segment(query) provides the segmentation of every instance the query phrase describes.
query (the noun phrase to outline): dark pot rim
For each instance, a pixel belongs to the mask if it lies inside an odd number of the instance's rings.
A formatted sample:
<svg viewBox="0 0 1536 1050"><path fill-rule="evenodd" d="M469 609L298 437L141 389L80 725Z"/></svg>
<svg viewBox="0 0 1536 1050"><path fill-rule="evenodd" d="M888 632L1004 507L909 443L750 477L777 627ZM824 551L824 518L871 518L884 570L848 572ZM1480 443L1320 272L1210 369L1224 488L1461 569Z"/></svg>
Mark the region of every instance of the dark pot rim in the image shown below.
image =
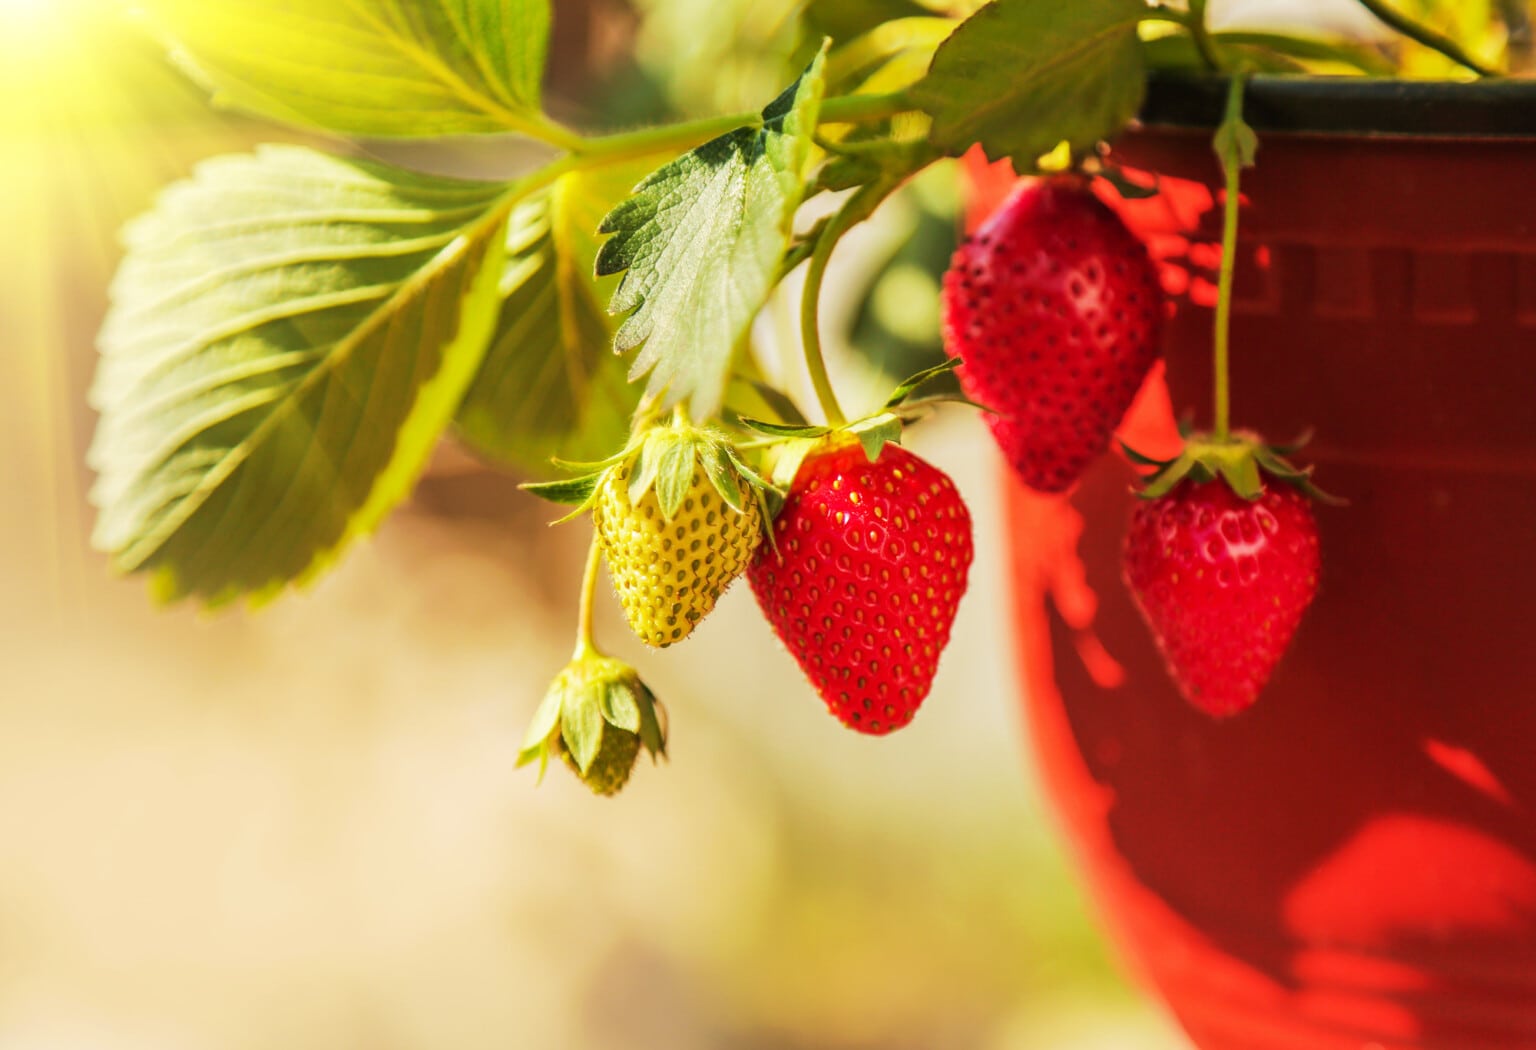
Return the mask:
<svg viewBox="0 0 1536 1050"><path fill-rule="evenodd" d="M1244 116L1255 131L1304 135L1431 139L1453 138L1511 140L1536 139L1536 80L1431 81L1330 77L1253 76L1245 90ZM1221 122L1229 82L1222 76L1151 74L1139 120L1148 127L1210 129Z"/></svg>

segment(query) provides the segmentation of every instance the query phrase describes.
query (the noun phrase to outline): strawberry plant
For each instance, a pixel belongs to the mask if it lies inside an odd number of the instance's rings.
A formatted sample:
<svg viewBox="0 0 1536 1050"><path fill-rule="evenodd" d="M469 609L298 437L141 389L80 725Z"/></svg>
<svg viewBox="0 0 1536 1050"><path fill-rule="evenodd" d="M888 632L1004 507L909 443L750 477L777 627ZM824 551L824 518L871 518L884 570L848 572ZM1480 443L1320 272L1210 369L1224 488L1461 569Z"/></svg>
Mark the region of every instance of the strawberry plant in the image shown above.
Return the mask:
<svg viewBox="0 0 1536 1050"><path fill-rule="evenodd" d="M1128 553L1128 575L1192 700L1224 713L1250 702L1315 587L1317 547L1303 503L1308 474L1228 425L1226 321L1236 237L1239 167L1252 162L1255 138L1242 119L1242 83L1252 73L1382 72L1384 55L1335 39L1210 30L1203 0L997 0L985 5L806 5L795 67L758 109L633 130L574 129L548 115L541 95L553 8L546 0L449 0L223 4L156 0L145 5L179 61L224 106L342 140L333 150L279 145L206 162L127 229L95 386L96 545L165 600L260 604L319 575L407 494L436 443L449 437L530 480L530 492L570 506L594 528L575 654L534 718L523 760L563 758L600 794L621 788L640 752L665 750L660 706L633 669L601 654L592 638L591 604L605 560L635 634L657 648L688 639L743 570L767 618L836 716L857 730L883 734L908 723L929 691L972 565L970 518L945 475L898 446L905 428L942 401L979 405L1012 464L1042 490L1065 491L1105 446L1155 356L1163 307L1145 250L1085 186L1094 178L1137 193L1102 150L1136 116L1152 72L1226 74L1233 101L1215 144L1230 172L1215 341L1216 424L1150 480ZM844 408L823 361L821 303L829 261L842 238L923 172L975 149L1046 181L1026 187L957 256L945 293L951 358L904 381L884 404ZM516 135L544 159L480 179L444 177L361 157L348 141ZM752 325L788 274L803 269L798 341L820 421L760 376ZM1246 535L1271 519L1295 539L1290 562L1215 550L1215 578L1252 591L1196 592L1180 567L1207 555L1202 533L1166 529L1206 510ZM1361 0L1408 40L1398 57L1482 74L1487 64L1377 0ZM1272 650L1232 691L1173 653L1249 651L1254 630ZM965 398L927 385L956 366ZM1253 611L1284 589L1284 623ZM1194 641L1165 605L1201 614Z"/></svg>

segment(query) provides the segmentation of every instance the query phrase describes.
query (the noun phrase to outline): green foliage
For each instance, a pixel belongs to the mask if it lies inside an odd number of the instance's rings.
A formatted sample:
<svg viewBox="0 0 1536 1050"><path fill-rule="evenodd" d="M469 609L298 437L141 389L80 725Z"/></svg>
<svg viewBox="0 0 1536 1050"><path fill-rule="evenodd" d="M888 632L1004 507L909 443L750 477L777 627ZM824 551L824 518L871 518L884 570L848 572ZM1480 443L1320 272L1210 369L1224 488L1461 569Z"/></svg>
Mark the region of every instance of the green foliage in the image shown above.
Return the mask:
<svg viewBox="0 0 1536 1050"><path fill-rule="evenodd" d="M160 595L223 602L244 594L259 599L315 572L402 497L447 423L481 455L537 476L556 458L601 470L639 447L628 439L639 402L686 403L704 429L717 417L759 431L752 443L782 482L813 443L833 438L755 370L749 330L779 280L808 261L799 321L808 370L825 419L844 419L819 352L819 287L838 240L938 158L981 146L1025 171L1065 143L1079 161L1135 116L1148 67L1383 72L1386 51L1273 33L1197 33L1206 4L1155 6L1136 0L640 0L639 63L667 85L674 104L709 108L746 83L760 100L816 51L798 80L762 111L586 139L545 116L540 95L552 7L548 0L143 0L182 63L227 106L342 136L430 137L511 132L536 137L563 152L510 183L465 182L286 147L208 162L132 228L100 344L95 542L124 570L150 572ZM883 343L888 366L922 367L935 357L935 270L944 265L954 201L927 209L869 282L858 342ZM1479 70L1447 37L1491 21L1489 0L1458 7L1447 0L1361 0L1386 14L1411 68ZM773 496L725 443L706 447L698 459L728 502ZM885 410L845 425L873 456L936 396L910 400L908 385ZM639 458L665 504L675 505L696 460ZM1251 164L1254 139L1238 112L1215 138L1224 165ZM798 239L792 226L805 196L852 191ZM532 489L578 507L593 494L590 474ZM1141 41L1144 20L1162 35Z"/></svg>
<svg viewBox="0 0 1536 1050"><path fill-rule="evenodd" d="M630 313L619 328L615 344L621 351L643 346L631 371L631 379L649 374L648 397L667 391L669 400L690 399L694 414L704 419L716 413L723 400L733 354L771 289L781 258L790 243L792 219L803 192L803 179L822 93L820 53L799 80L763 110L761 126L741 128L710 141L657 170L603 220L598 232L614 235L599 250L596 267L598 275L624 274L609 310Z"/></svg>
<svg viewBox="0 0 1536 1050"><path fill-rule="evenodd" d="M962 24L937 51L929 75L914 88L914 97L933 118L932 141L957 156L978 141L992 160L1010 157L1021 171L1034 170L1036 160L1065 140L1076 154L1088 153L1098 141L1114 135L1136 114L1145 91L1144 68L1136 26L1151 13L1142 0L1078 0L1066 5L1037 0L995 0Z"/></svg>
<svg viewBox="0 0 1536 1050"><path fill-rule="evenodd" d="M626 381L626 363L612 351L613 325L600 303L610 289L595 286L591 277L597 253L596 231L603 215L628 192L644 171L631 163L565 174L547 190L519 204L509 220L508 266L502 284L504 296L495 338L457 416L458 432L481 454L539 476L550 473L550 459L597 460L623 446L640 390Z"/></svg>
<svg viewBox="0 0 1536 1050"><path fill-rule="evenodd" d="M175 43L178 56L193 74L209 86L218 102L290 124L346 134L404 137L513 131L547 137L553 129L540 110L540 92L550 20L548 0L238 0L147 0L150 14Z"/></svg>
<svg viewBox="0 0 1536 1050"><path fill-rule="evenodd" d="M370 528L405 494L475 371L491 329L502 260L503 185L424 177L374 163L337 159L296 147L271 147L254 155L217 158L165 192L154 211L133 224L100 341L102 356L93 397L102 415L90 458L100 477L93 495L100 512L94 540L124 570L152 570L162 597L197 595L214 604L244 593L269 593L320 568L351 536Z"/></svg>

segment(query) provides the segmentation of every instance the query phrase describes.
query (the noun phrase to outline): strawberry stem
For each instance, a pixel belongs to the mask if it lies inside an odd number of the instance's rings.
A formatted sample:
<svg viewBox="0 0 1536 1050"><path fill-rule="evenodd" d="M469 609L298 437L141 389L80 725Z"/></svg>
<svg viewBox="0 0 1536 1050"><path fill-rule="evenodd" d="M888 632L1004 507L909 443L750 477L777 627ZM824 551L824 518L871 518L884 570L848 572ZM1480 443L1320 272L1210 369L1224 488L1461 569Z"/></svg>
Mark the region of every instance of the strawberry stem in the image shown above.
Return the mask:
<svg viewBox="0 0 1536 1050"><path fill-rule="evenodd" d="M910 171L884 171L879 177L859 188L827 222L817 238L809 260L801 302L801 334L806 366L827 425L837 429L848 421L837 401L826 370L819 332L819 306L820 290L831 253L843 235L874 212L887 196L896 189Z"/></svg>
<svg viewBox="0 0 1536 1050"><path fill-rule="evenodd" d="M572 659L579 661L599 654L593 639L593 605L600 558L600 549L595 529L584 570L579 608L577 637Z"/></svg>
<svg viewBox="0 0 1536 1050"><path fill-rule="evenodd" d="M800 320L802 343L806 366L819 405L828 426L839 427L846 423L846 418L838 402L827 372L819 332L819 305L820 289L827 264L840 233L838 220L847 212L845 207L822 231L816 242L810 258L802 294Z"/></svg>
<svg viewBox="0 0 1536 1050"><path fill-rule="evenodd" d="M1357 0L1361 5L1380 21L1393 30L1444 56L1459 65L1483 77L1497 77L1499 72L1481 63L1471 56L1454 41L1429 27L1415 22L1379 0Z"/></svg>
<svg viewBox="0 0 1536 1050"><path fill-rule="evenodd" d="M1222 132L1218 132L1216 147L1225 175L1224 215L1217 299L1214 318L1214 421L1213 436L1218 442L1227 440L1230 433L1229 338L1231 295L1234 272L1238 222L1240 170L1244 162L1243 152L1236 129L1242 125L1242 107L1245 75L1234 73L1230 83Z"/></svg>

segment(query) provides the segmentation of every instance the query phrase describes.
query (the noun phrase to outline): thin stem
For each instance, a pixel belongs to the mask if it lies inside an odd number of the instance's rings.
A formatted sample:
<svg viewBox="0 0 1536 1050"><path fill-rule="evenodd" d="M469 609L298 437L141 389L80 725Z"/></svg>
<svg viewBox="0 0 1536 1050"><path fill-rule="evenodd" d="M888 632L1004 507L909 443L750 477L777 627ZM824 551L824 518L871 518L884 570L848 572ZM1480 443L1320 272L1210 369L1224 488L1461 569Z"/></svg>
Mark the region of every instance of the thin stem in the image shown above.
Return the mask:
<svg viewBox="0 0 1536 1050"><path fill-rule="evenodd" d="M594 529L583 577L578 619L578 628L573 660L579 660L598 654L593 639L593 608L600 557L600 550L597 537Z"/></svg>
<svg viewBox="0 0 1536 1050"><path fill-rule="evenodd" d="M827 372L819 334L819 307L820 289L826 267L838 236L838 221L847 211L846 207L826 227L816 241L811 255L802 293L800 317L801 337L807 371L827 425L837 427L844 425L847 420L838 402Z"/></svg>
<svg viewBox="0 0 1536 1050"><path fill-rule="evenodd" d="M1380 0L1358 0L1358 2L1379 20L1395 31L1448 58L1454 62L1484 77L1497 77L1499 73L1474 59L1453 40L1433 29L1415 22Z"/></svg>
<svg viewBox="0 0 1536 1050"><path fill-rule="evenodd" d="M575 153L591 163L607 163L668 151L689 149L741 127L759 126L762 122L761 112L754 111L726 115L586 139ZM819 116L819 123L859 123L880 119L916 108L903 92L889 94L840 96L823 100Z"/></svg>
<svg viewBox="0 0 1536 1050"><path fill-rule="evenodd" d="M1209 32L1206 17L1207 0L1189 0L1188 18L1184 23L1190 33L1197 50L1208 69L1212 71L1220 71L1221 64Z"/></svg>
<svg viewBox="0 0 1536 1050"><path fill-rule="evenodd" d="M836 398L826 371L819 331L819 310L820 290L831 254L837 243L851 228L870 216L889 195L911 176L920 171L937 158L927 147L915 147L904 163L888 167L874 180L860 187L831 218L824 221L811 253L801 300L801 335L807 369L827 424L834 427L842 426L847 420Z"/></svg>
<svg viewBox="0 0 1536 1050"><path fill-rule="evenodd" d="M1229 323L1238 223L1240 171L1242 164L1239 156L1223 156L1225 175L1225 192L1222 245L1214 329L1214 439L1219 442L1227 440L1230 430L1229 357ZM1245 76L1233 75L1228 94L1224 125L1230 127L1241 121Z"/></svg>

